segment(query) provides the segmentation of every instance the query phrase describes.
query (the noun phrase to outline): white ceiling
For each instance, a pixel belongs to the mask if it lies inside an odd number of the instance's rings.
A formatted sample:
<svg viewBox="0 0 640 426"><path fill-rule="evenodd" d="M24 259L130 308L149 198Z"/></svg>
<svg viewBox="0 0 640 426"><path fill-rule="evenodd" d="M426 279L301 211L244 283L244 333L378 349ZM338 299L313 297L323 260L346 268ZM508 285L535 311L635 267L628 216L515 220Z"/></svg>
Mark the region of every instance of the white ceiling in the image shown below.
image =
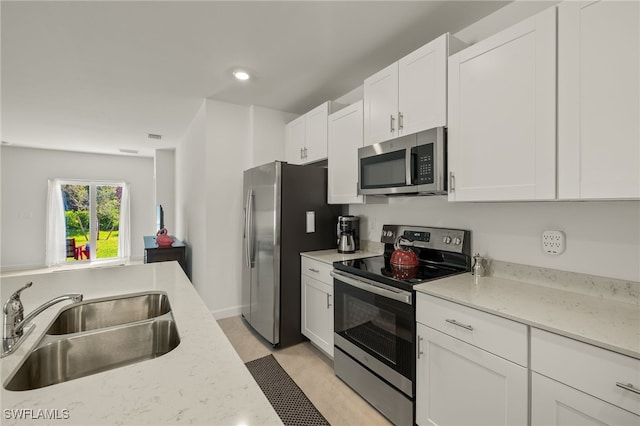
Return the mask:
<svg viewBox="0 0 640 426"><path fill-rule="evenodd" d="M10 145L118 154L120 149L138 150L141 155L152 155L154 149L175 147L205 97L243 105L254 105L301 114L324 101L335 99L361 85L365 78L446 31L453 33L506 5L508 1L299 1L272 2L268 1L3 1L1 5L1 140ZM232 79L231 71L241 67L251 72L255 78L243 83ZM146 138L148 133L162 134L161 141Z"/></svg>

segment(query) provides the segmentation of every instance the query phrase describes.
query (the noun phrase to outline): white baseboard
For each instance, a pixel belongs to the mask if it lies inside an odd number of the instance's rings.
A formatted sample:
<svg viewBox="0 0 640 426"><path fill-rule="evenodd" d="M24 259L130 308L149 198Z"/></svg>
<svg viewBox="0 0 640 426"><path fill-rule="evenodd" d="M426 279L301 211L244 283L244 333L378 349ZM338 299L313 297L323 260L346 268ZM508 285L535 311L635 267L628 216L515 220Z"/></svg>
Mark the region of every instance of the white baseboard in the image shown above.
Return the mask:
<svg viewBox="0 0 640 426"><path fill-rule="evenodd" d="M236 316L240 316L242 311L242 306L235 306L237 307L226 308L214 311L211 311L212 316L217 320Z"/></svg>

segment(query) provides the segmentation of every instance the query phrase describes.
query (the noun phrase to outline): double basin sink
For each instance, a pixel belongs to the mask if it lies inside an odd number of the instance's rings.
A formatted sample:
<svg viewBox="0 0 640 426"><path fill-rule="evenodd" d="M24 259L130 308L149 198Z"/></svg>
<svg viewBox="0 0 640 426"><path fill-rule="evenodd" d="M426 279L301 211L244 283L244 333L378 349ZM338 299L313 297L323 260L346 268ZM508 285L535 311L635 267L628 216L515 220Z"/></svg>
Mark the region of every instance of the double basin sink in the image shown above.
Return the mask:
<svg viewBox="0 0 640 426"><path fill-rule="evenodd" d="M146 293L91 300L72 305L61 311L22 363L5 384L7 390L16 391L31 390L79 378L120 367L159 357L171 351L178 346L180 340L167 295L161 292Z"/></svg>

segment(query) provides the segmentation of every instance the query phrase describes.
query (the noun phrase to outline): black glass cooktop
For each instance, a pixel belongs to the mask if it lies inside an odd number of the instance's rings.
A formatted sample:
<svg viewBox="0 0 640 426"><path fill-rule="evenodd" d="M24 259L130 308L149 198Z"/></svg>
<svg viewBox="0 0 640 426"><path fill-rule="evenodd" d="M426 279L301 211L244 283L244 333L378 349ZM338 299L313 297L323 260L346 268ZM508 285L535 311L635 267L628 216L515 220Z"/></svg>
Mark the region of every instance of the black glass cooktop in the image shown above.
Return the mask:
<svg viewBox="0 0 640 426"><path fill-rule="evenodd" d="M400 268L392 266L388 255L382 256L380 256L358 259L336 262L333 265L335 269L350 273L400 288L411 290L414 285L440 278L465 272L466 271L446 266L437 265L421 260L418 267L414 268Z"/></svg>

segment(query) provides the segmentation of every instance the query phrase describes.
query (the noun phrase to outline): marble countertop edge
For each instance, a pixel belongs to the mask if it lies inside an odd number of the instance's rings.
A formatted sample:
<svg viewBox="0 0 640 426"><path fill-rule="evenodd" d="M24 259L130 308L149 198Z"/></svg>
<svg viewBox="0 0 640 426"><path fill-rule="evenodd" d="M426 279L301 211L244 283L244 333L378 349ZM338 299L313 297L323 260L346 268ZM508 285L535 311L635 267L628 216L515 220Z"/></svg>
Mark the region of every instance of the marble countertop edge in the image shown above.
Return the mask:
<svg viewBox="0 0 640 426"><path fill-rule="evenodd" d="M457 303L508 319L538 328L635 358L640 359L640 307L632 297L629 302L605 299L595 296L536 284L498 277L487 277L477 278L469 273L459 275L421 284L415 287L416 291Z"/></svg>

